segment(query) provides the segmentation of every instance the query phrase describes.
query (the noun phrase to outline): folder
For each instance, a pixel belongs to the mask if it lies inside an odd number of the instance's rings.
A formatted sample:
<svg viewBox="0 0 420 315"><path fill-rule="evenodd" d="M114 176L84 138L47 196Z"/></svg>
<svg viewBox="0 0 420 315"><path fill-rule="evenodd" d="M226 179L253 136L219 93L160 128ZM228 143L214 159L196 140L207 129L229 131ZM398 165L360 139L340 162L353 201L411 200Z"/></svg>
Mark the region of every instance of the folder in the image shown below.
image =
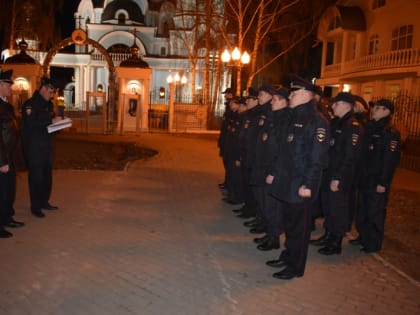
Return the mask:
<svg viewBox="0 0 420 315"><path fill-rule="evenodd" d="M52 133L62 129L67 128L72 126L72 121L70 118L66 118L64 119L59 121L55 123L51 124L47 126L48 132L48 133Z"/></svg>

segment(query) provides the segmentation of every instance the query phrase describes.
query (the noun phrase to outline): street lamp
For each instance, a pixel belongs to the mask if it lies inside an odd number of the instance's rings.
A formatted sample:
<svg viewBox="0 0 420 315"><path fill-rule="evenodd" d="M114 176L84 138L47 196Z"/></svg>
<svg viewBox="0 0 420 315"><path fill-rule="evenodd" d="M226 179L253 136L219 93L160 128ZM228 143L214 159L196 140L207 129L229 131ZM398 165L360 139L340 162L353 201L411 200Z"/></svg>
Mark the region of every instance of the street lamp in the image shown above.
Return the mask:
<svg viewBox="0 0 420 315"><path fill-rule="evenodd" d="M181 85L185 85L187 82L187 78L185 74L184 73L181 77L177 71L173 76L170 72L166 79L170 89L169 95L168 124L168 128L169 132L173 132L174 131L173 127L174 121L174 102L175 100L179 102L179 96L177 90L177 86L180 82Z"/></svg>
<svg viewBox="0 0 420 315"><path fill-rule="evenodd" d="M222 62L229 66L233 68L232 72L236 77L236 94L240 96L241 90L241 68L245 65L249 64L250 60L250 56L245 50L242 54L238 47L235 47L230 53L228 49L224 50L221 56ZM231 79L231 86L233 85L233 74Z"/></svg>
<svg viewBox="0 0 420 315"><path fill-rule="evenodd" d="M185 74L182 74L182 76L177 72L173 75L170 73L167 78L166 80L167 82L170 86L173 85L174 87L176 99L179 103L180 96L179 98L179 85L185 85L187 82L187 78Z"/></svg>

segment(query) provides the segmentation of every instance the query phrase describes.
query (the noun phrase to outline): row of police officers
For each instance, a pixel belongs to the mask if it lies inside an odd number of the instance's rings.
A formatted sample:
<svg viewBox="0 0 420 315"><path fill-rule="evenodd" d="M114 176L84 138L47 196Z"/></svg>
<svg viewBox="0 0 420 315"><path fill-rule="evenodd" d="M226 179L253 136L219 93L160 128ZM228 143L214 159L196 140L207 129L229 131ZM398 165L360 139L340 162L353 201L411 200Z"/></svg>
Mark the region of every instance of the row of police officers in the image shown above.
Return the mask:
<svg viewBox="0 0 420 315"><path fill-rule="evenodd" d="M219 185L225 196L223 201L243 207L233 210L238 217L250 219L243 224L256 234L264 234L253 239L259 250L266 251L280 248L279 236L284 233L285 239L284 248L277 259L265 262L268 266L281 269L272 276L276 278L287 279L304 276L309 244L320 247L318 252L323 255L341 254L343 238L351 227L356 206L356 226L359 236L349 242L360 247L363 252L372 253L381 249L384 232L386 206L393 175L399 162L401 143L399 133L391 123L394 105L390 100L382 99L371 104L371 121L367 120L366 114L356 114L354 110L356 102L355 96L349 93L341 92L331 99L331 105L326 112L320 101L323 92L319 87L296 75L290 75L291 89L278 88L263 85L257 90L249 89L247 98L236 98L231 88L225 89L226 108L218 141L219 150L225 170L225 181ZM319 238L310 240L310 236L314 226L314 220L319 216L323 216L325 233Z"/></svg>

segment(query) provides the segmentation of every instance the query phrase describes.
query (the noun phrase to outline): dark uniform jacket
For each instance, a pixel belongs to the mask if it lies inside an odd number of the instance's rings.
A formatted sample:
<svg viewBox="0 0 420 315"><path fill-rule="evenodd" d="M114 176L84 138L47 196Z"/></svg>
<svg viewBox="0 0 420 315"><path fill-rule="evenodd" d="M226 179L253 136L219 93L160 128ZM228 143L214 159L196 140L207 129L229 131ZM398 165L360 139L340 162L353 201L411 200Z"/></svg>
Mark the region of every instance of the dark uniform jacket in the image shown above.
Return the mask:
<svg viewBox="0 0 420 315"><path fill-rule="evenodd" d="M224 156L228 163L232 163L237 160L240 161L239 140L239 136L241 125L241 116L236 112L230 111L226 118L227 123L226 132L223 151L224 152Z"/></svg>
<svg viewBox="0 0 420 315"><path fill-rule="evenodd" d="M54 116L52 103L47 101L36 91L34 94L28 101L26 101L22 107L22 140L25 156L29 164L41 162L47 160L52 160L53 135L48 133L47 126L52 123L52 119Z"/></svg>
<svg viewBox="0 0 420 315"><path fill-rule="evenodd" d="M331 121L330 133L329 162L328 167L323 177L323 190L330 191L330 182L333 180L339 180L339 190L343 191L347 191L351 189L356 166L361 152L361 140L362 132L360 124L352 112L349 112L341 118L336 118Z"/></svg>
<svg viewBox="0 0 420 315"><path fill-rule="evenodd" d="M224 151L224 145L227 129L228 121L228 117L230 112L229 105L230 101L226 101L225 104L225 111L223 115L221 125L219 137L218 139L219 155L223 157Z"/></svg>
<svg viewBox="0 0 420 315"><path fill-rule="evenodd" d="M254 166L252 167L252 171L250 183L252 185L264 186L267 175L271 174L280 149L279 144L277 140L283 129L287 128L289 108L285 108L275 111L271 111L267 112L267 117L264 124L259 133L256 143L256 153Z"/></svg>
<svg viewBox="0 0 420 315"><path fill-rule="evenodd" d="M271 110L271 103L269 102L262 105L255 106L256 110L254 111L249 123L248 131L247 135L246 144L246 152L247 152L246 156L243 160L245 167L252 168L255 162L256 148L256 143L259 133L261 129L264 125L267 117L267 113Z"/></svg>
<svg viewBox="0 0 420 315"><path fill-rule="evenodd" d="M13 106L9 103L0 98L0 126L1 130L0 139L0 166L11 164L14 152L17 145L18 135L18 126Z"/></svg>
<svg viewBox="0 0 420 315"><path fill-rule="evenodd" d="M362 162L361 179L360 184L362 189L371 189L376 190L376 186L379 185L386 187L386 190L389 191L392 180L395 170L399 164L401 152L401 141L399 131L392 125L390 117L386 117L377 121L372 120L368 124L362 150Z"/></svg>
<svg viewBox="0 0 420 315"><path fill-rule="evenodd" d="M256 127L262 109L258 105L253 108L246 111L244 113L241 130L239 136L240 159L245 167L248 160L248 142L250 141L250 137Z"/></svg>
<svg viewBox="0 0 420 315"><path fill-rule="evenodd" d="M301 203L307 201L313 201L318 195L321 182L322 171L328 166L329 128L328 123L316 110L312 102L309 102L290 109L290 119L287 127L284 133L279 140L279 148L280 148L276 162L274 178L273 184L269 186L271 194L278 199L282 200L289 203ZM302 185L311 190L311 198L303 198L298 195L298 190Z"/></svg>

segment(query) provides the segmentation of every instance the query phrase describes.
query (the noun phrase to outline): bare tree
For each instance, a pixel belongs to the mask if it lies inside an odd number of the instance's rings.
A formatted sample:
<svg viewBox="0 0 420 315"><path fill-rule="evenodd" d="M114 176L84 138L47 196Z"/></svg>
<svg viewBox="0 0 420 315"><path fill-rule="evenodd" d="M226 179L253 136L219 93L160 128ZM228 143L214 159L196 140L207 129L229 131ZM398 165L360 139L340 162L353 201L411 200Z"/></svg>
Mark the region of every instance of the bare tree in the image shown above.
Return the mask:
<svg viewBox="0 0 420 315"><path fill-rule="evenodd" d="M47 0L14 0L5 2L0 13L0 19L2 28L5 30L5 38L10 51L13 51L17 37L26 35L27 37L30 32L41 44L40 48L47 49L50 47L61 37L59 25L56 24L55 16L63 11L64 0L51 1Z"/></svg>
<svg viewBox="0 0 420 315"><path fill-rule="evenodd" d="M210 71L212 67L212 62L215 57L212 53L215 49L217 25L216 20L222 20L221 1L209 0L198 0L196 1L179 1L176 16L174 17L175 23L175 28L171 31L181 43L182 48L184 49L191 66L191 81L192 95L196 97L195 85L196 87L196 72L199 67L202 71L203 79L202 102L209 105L211 92Z"/></svg>
<svg viewBox="0 0 420 315"><path fill-rule="evenodd" d="M336 0L317 1L305 0L262 0L257 2L250 0L226 0L226 21L220 24L220 34L224 38L226 45L230 45L237 46L240 51L250 50L251 61L249 67L248 76L246 86L251 86L255 76L269 67L280 58L287 54L314 32L317 26L320 17L323 11ZM275 47L275 53L261 62L261 55L266 42L270 42L270 47ZM237 67L236 82L237 93L239 93L241 88L241 73L242 67ZM236 41L232 42L229 36L233 31L236 35Z"/></svg>

